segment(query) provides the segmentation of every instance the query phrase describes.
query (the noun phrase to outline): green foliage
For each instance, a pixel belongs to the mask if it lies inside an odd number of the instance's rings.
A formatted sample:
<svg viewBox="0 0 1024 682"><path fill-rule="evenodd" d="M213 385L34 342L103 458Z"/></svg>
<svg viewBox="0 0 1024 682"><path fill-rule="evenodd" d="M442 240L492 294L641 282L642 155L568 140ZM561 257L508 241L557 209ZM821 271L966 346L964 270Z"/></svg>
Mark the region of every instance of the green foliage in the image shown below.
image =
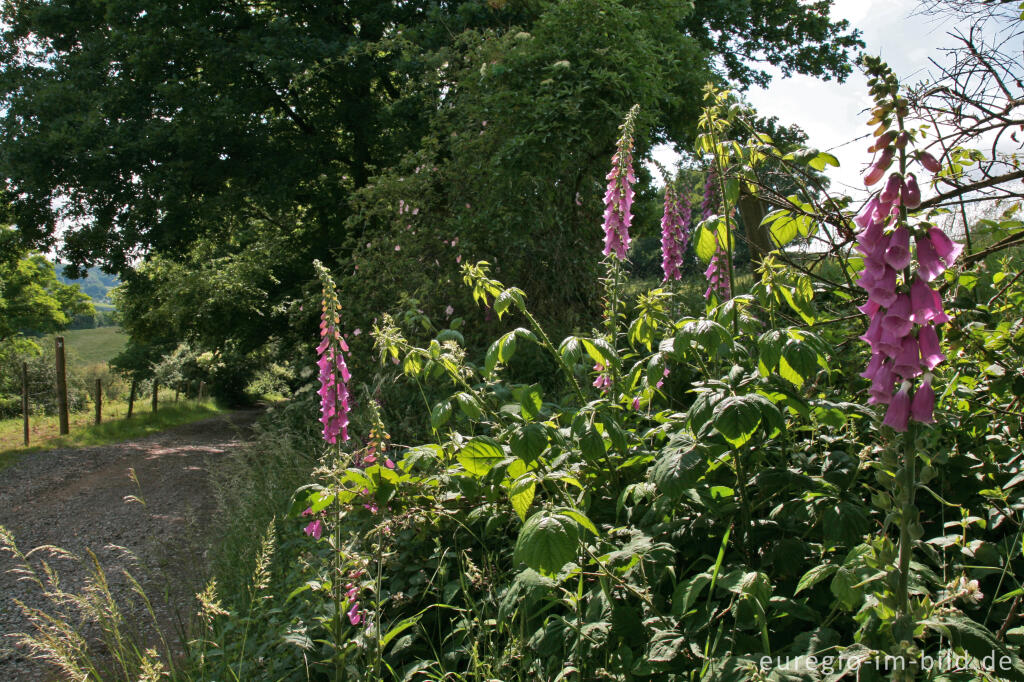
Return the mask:
<svg viewBox="0 0 1024 682"><path fill-rule="evenodd" d="M63 284L57 278L52 264L39 254L31 254L18 250L7 259L0 259L0 360L17 353L38 352L38 346L26 336L43 334L66 327L75 315L94 312L88 298L75 286ZM0 225L2 241L7 242L14 239L14 230Z"/></svg>
<svg viewBox="0 0 1024 682"><path fill-rule="evenodd" d="M62 225L61 258L79 273L96 262L123 277L125 290L118 299L134 346L120 365L139 375L180 343L216 355L224 370L209 378L220 395L237 397L258 365L309 360L301 345L316 323L307 265L316 257L337 269L343 289L361 291L348 305L353 327L367 330L378 313L414 298L432 321L462 317L474 310L459 287L456 260L489 259L504 278L532 292L536 314L560 333L581 325L592 314L600 200L616 119L634 103L642 106L636 165L656 142L688 147L702 83L715 76L716 59L726 57L732 75L748 83L752 74L734 67L736 49L802 73L845 75L857 38L820 3L671 3L656 7L632 0L359 2L326 6L283 0L247 5L99 2L86 7L64 0L8 4L0 24L0 121L6 133L0 145L0 169L9 186L10 216L26 242L48 250ZM494 330L474 324L471 349Z"/></svg>

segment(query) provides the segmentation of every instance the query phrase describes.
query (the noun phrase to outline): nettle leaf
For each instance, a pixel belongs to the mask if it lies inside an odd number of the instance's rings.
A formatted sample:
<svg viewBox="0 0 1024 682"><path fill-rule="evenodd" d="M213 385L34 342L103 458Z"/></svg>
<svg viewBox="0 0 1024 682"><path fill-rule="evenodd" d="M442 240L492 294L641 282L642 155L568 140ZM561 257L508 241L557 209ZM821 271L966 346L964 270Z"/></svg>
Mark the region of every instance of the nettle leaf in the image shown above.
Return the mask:
<svg viewBox="0 0 1024 682"><path fill-rule="evenodd" d="M509 491L509 500L514 510L520 518L521 521L525 521L527 513L534 499L537 479L535 475L531 473L527 473L518 477L512 484Z"/></svg>
<svg viewBox="0 0 1024 682"><path fill-rule="evenodd" d="M468 442L458 454L457 459L470 474L479 477L486 475L492 468L505 459L505 455L500 445L490 437L475 437Z"/></svg>
<svg viewBox="0 0 1024 682"><path fill-rule="evenodd" d="M713 216L700 223L694 243L694 250L698 257L705 263L709 263L712 257L719 248L726 249L728 244L728 228L726 220L721 216Z"/></svg>
<svg viewBox="0 0 1024 682"><path fill-rule="evenodd" d="M548 444L548 431L542 424L533 423L525 425L512 434L510 444L513 455L527 462L532 462L544 452Z"/></svg>
<svg viewBox="0 0 1024 682"><path fill-rule="evenodd" d="M580 539L578 522L566 515L547 511L539 511L526 520L518 536L514 552L515 561L524 563L530 568L543 574L554 574L561 570L566 564L576 559Z"/></svg>

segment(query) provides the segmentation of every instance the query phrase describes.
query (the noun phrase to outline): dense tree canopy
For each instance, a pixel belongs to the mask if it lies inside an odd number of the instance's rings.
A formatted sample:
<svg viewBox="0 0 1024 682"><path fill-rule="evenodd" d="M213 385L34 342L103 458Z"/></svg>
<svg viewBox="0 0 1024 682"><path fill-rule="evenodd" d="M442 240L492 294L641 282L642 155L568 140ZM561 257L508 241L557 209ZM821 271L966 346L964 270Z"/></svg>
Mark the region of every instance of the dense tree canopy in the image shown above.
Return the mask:
<svg viewBox="0 0 1024 682"><path fill-rule="evenodd" d="M76 267L99 263L126 276L127 294L156 290L139 257L168 259L186 273L215 261L224 272L262 271L263 318L250 315L248 296L237 302L235 333L253 348L296 322L287 303L301 297L313 256L344 264L343 275L369 259L361 274L376 273L362 289L384 299L449 276L428 270L432 262L452 268L456 257L501 258L502 276L525 285L539 265L561 274L536 293L554 311L590 297L578 288L580 254L596 255L601 186L618 122L632 104L642 105L640 156L658 142L688 145L704 81L731 78L741 84L765 81L752 59L778 64L784 71L843 78L859 40L846 24L828 19L829 2L651 2L635 0L412 0L395 4L368 0L315 4L285 0L258 3L18 0L5 4L0 52L0 171L13 198L13 217L26 241L41 248L61 241L61 256ZM214 309L237 300L197 296L200 318L232 319ZM163 330L167 342L203 332L186 319L181 327ZM421 210L414 221L398 214L399 199ZM461 254L449 253L453 239L461 240ZM255 321L263 336L242 330Z"/></svg>

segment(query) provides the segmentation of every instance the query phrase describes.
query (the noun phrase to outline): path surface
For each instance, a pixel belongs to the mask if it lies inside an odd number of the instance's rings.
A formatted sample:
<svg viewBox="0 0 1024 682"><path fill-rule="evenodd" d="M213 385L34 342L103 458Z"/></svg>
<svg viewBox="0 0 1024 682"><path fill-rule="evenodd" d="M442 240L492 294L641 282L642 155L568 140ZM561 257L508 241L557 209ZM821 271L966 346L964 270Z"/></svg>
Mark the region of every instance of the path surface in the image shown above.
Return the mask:
<svg viewBox="0 0 1024 682"><path fill-rule="evenodd" d="M80 449L63 449L27 454L12 466L0 471L0 524L13 534L21 552L43 545L56 545L83 557L92 548L110 578L112 591L120 598L132 596L121 571L128 568L147 586L165 630L195 611L192 597L205 580L205 539L215 507L208 479L209 463L245 442L258 411L245 411L184 425L141 440ZM0 551L0 681L36 682L63 679L53 668L34 661L9 635L28 630L30 626L11 599L18 599L36 608L46 605L37 588L9 573L16 563L8 552ZM83 584L87 573L79 563L60 558L51 564L60 571L63 588L73 591ZM121 546L138 556L140 568L136 568ZM124 499L134 495L144 500L144 505ZM130 478L132 468L137 476L139 487ZM159 598L166 590L171 599Z"/></svg>

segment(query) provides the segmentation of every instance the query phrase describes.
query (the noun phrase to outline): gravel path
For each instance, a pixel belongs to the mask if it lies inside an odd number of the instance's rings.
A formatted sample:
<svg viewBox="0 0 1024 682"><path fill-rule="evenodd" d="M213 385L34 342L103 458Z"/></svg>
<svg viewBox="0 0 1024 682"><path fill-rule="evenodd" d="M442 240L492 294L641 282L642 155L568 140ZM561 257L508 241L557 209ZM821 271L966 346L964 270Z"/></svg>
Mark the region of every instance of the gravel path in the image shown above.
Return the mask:
<svg viewBox="0 0 1024 682"><path fill-rule="evenodd" d="M122 572L127 568L145 585L164 629L172 636L195 610L193 596L206 581L205 538L215 506L206 477L209 461L243 444L258 411L245 411L189 424L140 440L81 449L63 449L27 454L12 466L0 471L0 525L12 533L21 552L43 545L56 545L84 557L88 548L95 552L110 580L111 590L119 599L133 596ZM18 599L33 607L46 606L38 588L9 573L16 564L9 552L0 551L0 680L7 682L47 682L63 678L54 668L34 660L9 635L31 629L13 599ZM66 558L50 562L60 572L62 588L73 592L83 584L87 573L81 564ZM135 617L143 616L141 605L124 609ZM137 567L121 547L139 557ZM125 499L130 495L143 499L144 504ZM137 476L138 486L130 478L132 468Z"/></svg>

